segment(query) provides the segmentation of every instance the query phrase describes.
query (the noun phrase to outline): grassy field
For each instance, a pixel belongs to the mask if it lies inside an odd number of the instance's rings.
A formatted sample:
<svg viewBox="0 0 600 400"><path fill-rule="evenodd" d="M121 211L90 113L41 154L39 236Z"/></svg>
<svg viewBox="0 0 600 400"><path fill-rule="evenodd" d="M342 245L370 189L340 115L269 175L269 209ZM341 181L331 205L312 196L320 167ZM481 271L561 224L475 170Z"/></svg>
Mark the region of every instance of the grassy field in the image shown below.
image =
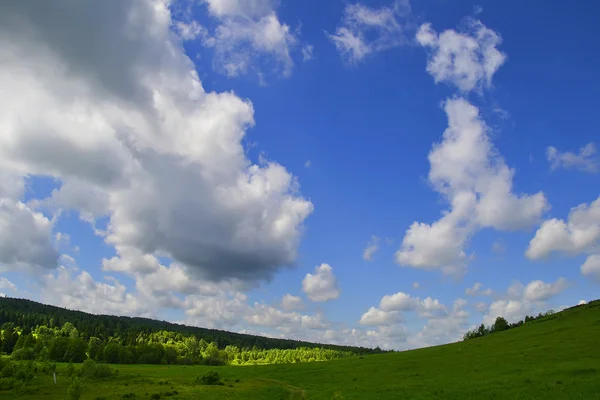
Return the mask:
<svg viewBox="0 0 600 400"><path fill-rule="evenodd" d="M600 301L564 311L511 330L464 342L394 354L375 355L335 361L301 364L235 367L173 366L153 366L139 365L115 366L119 371L118 376L104 380L84 380L83 400L132 398L139 399L419 399L600 399ZM61 374L67 366L59 364L57 385L53 384L51 376L41 375L36 378L33 391L19 396L0 392L0 398L35 399L65 399L69 380ZM219 372L224 386L207 386L194 384L195 377L212 370Z"/></svg>

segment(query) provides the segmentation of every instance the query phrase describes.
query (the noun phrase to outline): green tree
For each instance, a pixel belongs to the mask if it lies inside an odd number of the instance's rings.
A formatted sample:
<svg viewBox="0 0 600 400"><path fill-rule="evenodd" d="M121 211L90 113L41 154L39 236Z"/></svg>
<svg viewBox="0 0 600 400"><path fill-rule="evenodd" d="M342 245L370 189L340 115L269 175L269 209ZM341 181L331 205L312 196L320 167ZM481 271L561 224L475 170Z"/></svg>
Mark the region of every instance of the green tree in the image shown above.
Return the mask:
<svg viewBox="0 0 600 400"><path fill-rule="evenodd" d="M102 343L100 339L96 337L91 337L88 342L87 350L88 356L91 359L98 361L98 357L102 354L99 353L102 351Z"/></svg>
<svg viewBox="0 0 600 400"><path fill-rule="evenodd" d="M505 318L501 317L497 317L496 321L494 323L493 328L494 332L500 332L509 329L509 326L508 322Z"/></svg>

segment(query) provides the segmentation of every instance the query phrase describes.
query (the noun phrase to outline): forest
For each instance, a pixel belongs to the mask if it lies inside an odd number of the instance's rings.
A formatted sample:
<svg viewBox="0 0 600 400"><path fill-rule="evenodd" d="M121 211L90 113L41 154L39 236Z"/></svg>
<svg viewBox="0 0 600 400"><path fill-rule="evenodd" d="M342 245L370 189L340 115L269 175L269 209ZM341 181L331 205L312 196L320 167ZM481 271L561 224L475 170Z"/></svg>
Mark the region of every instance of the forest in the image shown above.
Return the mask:
<svg viewBox="0 0 600 400"><path fill-rule="evenodd" d="M58 362L79 363L89 359L99 362L118 364L162 364L247 365L322 361L383 352L378 348L372 349L356 347L329 345L282 339L278 339L193 327L148 319L90 314L47 305L23 299L0 298L0 348L3 354L11 354L14 360L32 360Z"/></svg>

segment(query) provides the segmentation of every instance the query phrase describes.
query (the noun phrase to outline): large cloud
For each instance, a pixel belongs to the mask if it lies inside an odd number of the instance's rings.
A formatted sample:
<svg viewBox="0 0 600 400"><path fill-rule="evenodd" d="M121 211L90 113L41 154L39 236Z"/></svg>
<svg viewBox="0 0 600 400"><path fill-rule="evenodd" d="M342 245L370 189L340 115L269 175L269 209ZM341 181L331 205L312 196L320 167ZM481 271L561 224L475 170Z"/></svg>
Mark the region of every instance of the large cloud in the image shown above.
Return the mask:
<svg viewBox="0 0 600 400"><path fill-rule="evenodd" d="M304 219L312 212L312 204L298 195L297 180L282 165L267 161L255 166L247 159L241 142L247 129L254 124L252 104L231 93L204 92L190 58L185 55L180 40L171 29L173 23L166 1L56 1L51 4L27 0L0 4L0 83L3 89L0 101L0 170L20 180L29 175L53 176L63 184L49 201L56 206L78 209L86 219L93 220L105 215L110 218L105 241L116 248L122 267L134 273L140 264L127 258L164 256L174 258L192 275L218 280L236 277L249 280L269 277L280 267L294 262ZM13 198L6 208L13 218L24 210ZM40 220L36 226L47 228L47 223Z"/></svg>
<svg viewBox="0 0 600 400"><path fill-rule="evenodd" d="M407 231L400 249L396 254L396 260L399 264L424 269L434 269L441 268L447 273L459 273L464 270L468 257L465 251L466 242L476 230L487 227L502 230L515 230L527 228L536 223L549 205L542 192L532 195L519 195L512 192L512 184L514 171L507 166L489 139L487 126L480 118L478 109L463 98L453 98L445 102L444 109L448 117L449 125L445 131L441 142L434 145L429 155L430 168L429 181L433 187L447 199L450 207L439 220L431 224L414 222Z"/></svg>

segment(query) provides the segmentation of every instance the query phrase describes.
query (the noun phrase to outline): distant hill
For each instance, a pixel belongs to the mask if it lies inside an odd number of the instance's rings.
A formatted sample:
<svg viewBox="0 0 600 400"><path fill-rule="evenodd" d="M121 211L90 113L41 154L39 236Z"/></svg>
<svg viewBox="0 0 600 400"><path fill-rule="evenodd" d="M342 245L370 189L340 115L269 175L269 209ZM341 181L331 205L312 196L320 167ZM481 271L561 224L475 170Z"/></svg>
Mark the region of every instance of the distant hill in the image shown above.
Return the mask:
<svg viewBox="0 0 600 400"><path fill-rule="evenodd" d="M123 345L134 345L140 334L148 335L154 333L164 331L185 335L192 335L207 342L213 342L221 349L231 345L239 348L278 349L296 349L301 347L330 349L351 352L355 354L368 354L382 352L378 349L323 344L287 339L271 338L253 335L236 333L220 330L188 326L145 318L104 315L97 315L44 304L26 299L0 297L0 325L7 323L12 323L19 327L30 331L39 326L43 325L50 328L61 327L67 322L71 323L78 331L81 338L87 341L91 336L106 341L113 337L119 337Z"/></svg>

